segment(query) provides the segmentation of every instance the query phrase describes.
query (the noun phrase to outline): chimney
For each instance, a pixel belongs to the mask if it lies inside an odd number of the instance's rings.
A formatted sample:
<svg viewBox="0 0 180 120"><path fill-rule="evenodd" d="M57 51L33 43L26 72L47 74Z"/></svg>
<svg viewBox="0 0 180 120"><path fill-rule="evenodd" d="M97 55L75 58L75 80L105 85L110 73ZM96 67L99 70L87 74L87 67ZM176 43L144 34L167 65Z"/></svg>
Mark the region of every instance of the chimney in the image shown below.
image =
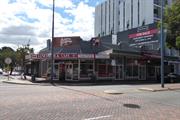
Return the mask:
<svg viewBox="0 0 180 120"><path fill-rule="evenodd" d="M49 51L51 47L51 40L49 38L47 41L47 47Z"/></svg>

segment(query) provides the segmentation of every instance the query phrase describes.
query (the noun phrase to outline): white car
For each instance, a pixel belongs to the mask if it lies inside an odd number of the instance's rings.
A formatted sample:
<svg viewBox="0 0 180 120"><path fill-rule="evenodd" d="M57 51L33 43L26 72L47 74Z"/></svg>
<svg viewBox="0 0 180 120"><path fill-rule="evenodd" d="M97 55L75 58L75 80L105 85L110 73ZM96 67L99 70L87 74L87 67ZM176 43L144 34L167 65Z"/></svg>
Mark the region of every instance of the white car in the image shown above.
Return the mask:
<svg viewBox="0 0 180 120"><path fill-rule="evenodd" d="M3 71L0 67L0 74L3 74Z"/></svg>
<svg viewBox="0 0 180 120"><path fill-rule="evenodd" d="M14 76L20 75L20 72L13 71L12 74Z"/></svg>
<svg viewBox="0 0 180 120"><path fill-rule="evenodd" d="M5 76L8 76L10 74L7 72L3 72L4 77Z"/></svg>

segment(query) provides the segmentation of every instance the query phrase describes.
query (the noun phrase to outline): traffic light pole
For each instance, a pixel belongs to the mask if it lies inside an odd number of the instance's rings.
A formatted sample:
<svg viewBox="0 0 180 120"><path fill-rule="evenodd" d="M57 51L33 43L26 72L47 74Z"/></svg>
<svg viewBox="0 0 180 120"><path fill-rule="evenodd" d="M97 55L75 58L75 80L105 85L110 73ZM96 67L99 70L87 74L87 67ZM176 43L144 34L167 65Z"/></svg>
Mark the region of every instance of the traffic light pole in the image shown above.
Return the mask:
<svg viewBox="0 0 180 120"><path fill-rule="evenodd" d="M161 42L161 87L164 88L164 41L165 43L164 38L163 24L163 15L164 9L163 11L164 7L163 9L164 5L164 0L161 0L161 30L160 28L161 32L160 31L161 35L160 37L161 39L160 44Z"/></svg>
<svg viewBox="0 0 180 120"><path fill-rule="evenodd" d="M55 4L55 0L53 0L53 7L52 20L52 37L51 50L51 80L50 78L51 82L53 82L54 66L54 47L53 43L54 39L54 14Z"/></svg>

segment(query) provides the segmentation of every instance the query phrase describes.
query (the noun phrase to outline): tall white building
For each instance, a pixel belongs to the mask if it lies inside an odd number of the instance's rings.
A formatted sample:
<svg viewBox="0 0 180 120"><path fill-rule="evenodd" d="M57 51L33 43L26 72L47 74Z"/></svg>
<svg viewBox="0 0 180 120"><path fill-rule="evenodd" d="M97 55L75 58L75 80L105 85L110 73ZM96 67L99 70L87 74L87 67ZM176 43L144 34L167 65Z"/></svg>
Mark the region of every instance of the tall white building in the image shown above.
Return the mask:
<svg viewBox="0 0 180 120"><path fill-rule="evenodd" d="M95 36L103 36L112 34L116 34L118 32L124 31L129 29L138 27L144 25L150 24L160 20L161 6L161 0L107 0L95 7ZM163 0L165 1L165 5L170 5L172 2L172 0Z"/></svg>

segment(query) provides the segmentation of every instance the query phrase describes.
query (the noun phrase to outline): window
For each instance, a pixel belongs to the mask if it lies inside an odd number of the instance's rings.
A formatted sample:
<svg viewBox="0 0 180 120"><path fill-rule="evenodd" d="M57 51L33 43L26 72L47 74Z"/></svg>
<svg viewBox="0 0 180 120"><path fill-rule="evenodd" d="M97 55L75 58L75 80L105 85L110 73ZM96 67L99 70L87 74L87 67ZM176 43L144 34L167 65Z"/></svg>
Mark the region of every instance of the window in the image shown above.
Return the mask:
<svg viewBox="0 0 180 120"><path fill-rule="evenodd" d="M130 64L132 65L127 65L126 73L127 77L137 77L138 75L138 65L136 65Z"/></svg>
<svg viewBox="0 0 180 120"><path fill-rule="evenodd" d="M161 1L159 0L154 0L154 4L159 5L161 5Z"/></svg>
<svg viewBox="0 0 180 120"><path fill-rule="evenodd" d="M85 62L81 61L80 66L80 77L90 77L90 76L93 72L93 62L91 61L87 61Z"/></svg>
<svg viewBox="0 0 180 120"><path fill-rule="evenodd" d="M129 19L127 22L127 29L129 29Z"/></svg>
<svg viewBox="0 0 180 120"><path fill-rule="evenodd" d="M149 77L154 77L155 75L155 67L153 66L149 66L148 68L148 72L147 72Z"/></svg>
<svg viewBox="0 0 180 120"><path fill-rule="evenodd" d="M156 6L154 6L154 17L159 18L160 18L161 14L161 8Z"/></svg>

